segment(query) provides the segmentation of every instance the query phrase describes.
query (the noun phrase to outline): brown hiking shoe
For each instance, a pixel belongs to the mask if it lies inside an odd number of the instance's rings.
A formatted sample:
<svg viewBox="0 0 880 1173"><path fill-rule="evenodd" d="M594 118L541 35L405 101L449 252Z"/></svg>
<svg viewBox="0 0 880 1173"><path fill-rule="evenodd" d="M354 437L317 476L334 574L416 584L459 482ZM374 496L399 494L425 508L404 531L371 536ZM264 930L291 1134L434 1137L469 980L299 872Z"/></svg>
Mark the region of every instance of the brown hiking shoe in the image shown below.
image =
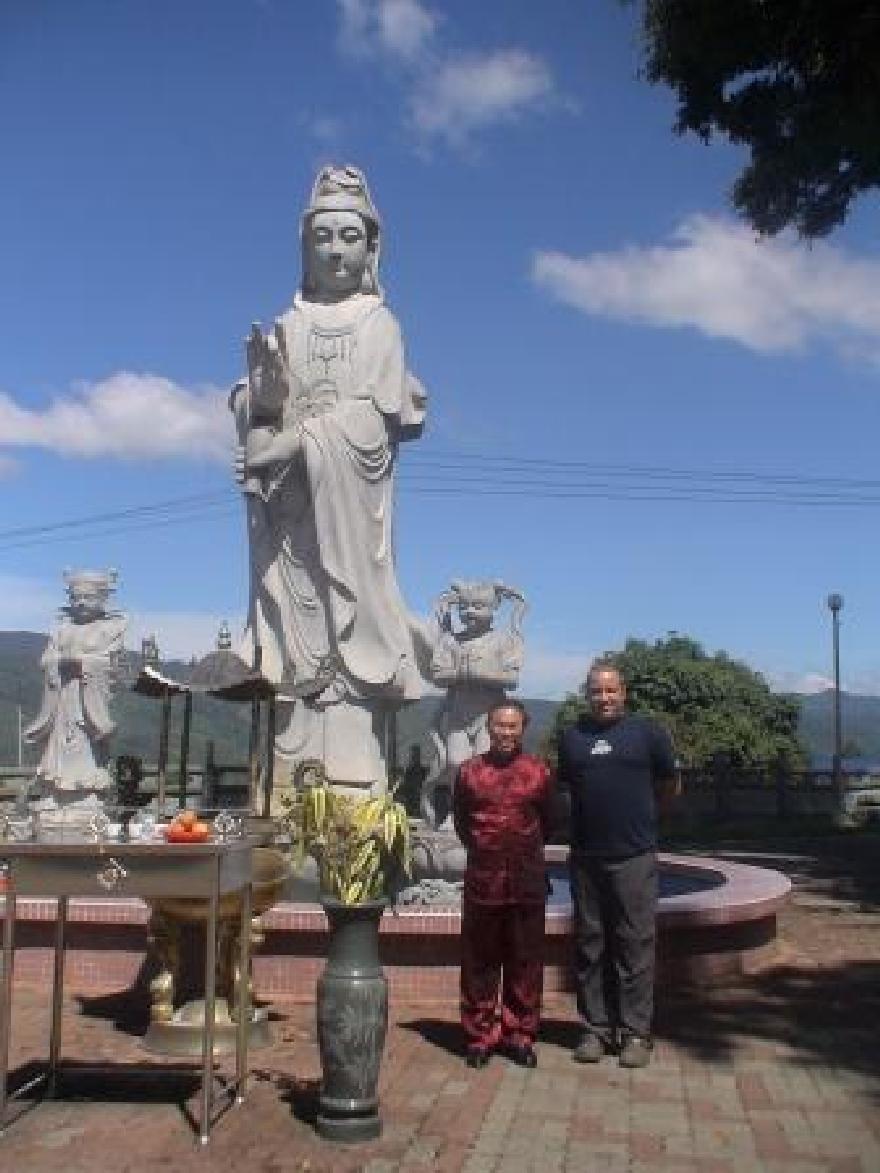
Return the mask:
<svg viewBox="0 0 880 1173"><path fill-rule="evenodd" d="M606 1053L606 1046L604 1040L591 1031L586 1031L571 1055L575 1062L586 1064L599 1062Z"/></svg>
<svg viewBox="0 0 880 1173"><path fill-rule="evenodd" d="M653 1047L652 1040L633 1035L626 1035L619 1053L619 1066L627 1068L642 1068L649 1064Z"/></svg>

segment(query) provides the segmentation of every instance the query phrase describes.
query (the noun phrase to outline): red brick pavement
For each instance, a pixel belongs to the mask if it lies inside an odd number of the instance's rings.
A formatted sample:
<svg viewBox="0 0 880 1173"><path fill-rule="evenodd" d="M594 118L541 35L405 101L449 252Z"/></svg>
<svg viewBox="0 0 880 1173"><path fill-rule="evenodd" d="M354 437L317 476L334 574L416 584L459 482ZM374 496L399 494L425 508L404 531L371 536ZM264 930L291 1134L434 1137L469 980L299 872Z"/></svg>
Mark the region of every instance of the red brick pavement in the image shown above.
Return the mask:
<svg viewBox="0 0 880 1173"><path fill-rule="evenodd" d="M569 1057L577 1030L569 1000L556 997L547 1004L536 1072L525 1072L499 1057L478 1073L462 1064L454 1006L394 1006L381 1083L384 1136L371 1144L341 1149L317 1138L311 1126L319 1073L312 1007L279 1008L272 1048L254 1053L248 1101L220 1119L206 1152L199 1148L183 1111L199 1109L195 1079L159 1075L159 1063L139 1050L137 1037L115 1023L112 1000L92 1002L86 1015L73 991L66 1006L64 1052L67 1061L109 1062L114 1068L98 1080L73 1071L57 1100L41 1104L14 1124L0 1141L0 1168L35 1173L126 1173L233 1169L267 1173L390 1173L397 1170L485 1173L612 1170L723 1173L878 1173L880 1157L880 916L821 913L792 909L783 920L784 962L727 991L661 995L655 1060L645 1072L623 1072L611 1058L596 1067L579 1068ZM47 992L19 986L15 999L13 1062L21 1074L43 1053L48 1023Z"/></svg>

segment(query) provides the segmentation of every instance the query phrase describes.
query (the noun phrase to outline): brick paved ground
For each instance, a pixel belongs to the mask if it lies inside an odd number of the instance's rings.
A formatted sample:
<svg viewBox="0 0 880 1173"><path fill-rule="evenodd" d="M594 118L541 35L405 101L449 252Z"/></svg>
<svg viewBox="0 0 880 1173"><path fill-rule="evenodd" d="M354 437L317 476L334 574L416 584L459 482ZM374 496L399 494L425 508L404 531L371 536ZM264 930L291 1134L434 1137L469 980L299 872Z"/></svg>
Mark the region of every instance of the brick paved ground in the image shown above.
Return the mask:
<svg viewBox="0 0 880 1173"><path fill-rule="evenodd" d="M386 1052L382 1096L385 1133L375 1144L339 1149L316 1138L309 1122L314 1109L318 1068L311 1007L287 1008L275 1023L276 1045L256 1054L247 1105L232 1110L219 1123L207 1153L198 1150L184 1115L187 1105L198 1110L192 1081L155 1079L155 1064L140 1053L120 999L92 1000L85 1016L74 996L65 1022L65 1056L120 1064L112 1078L74 1075L59 1100L43 1104L20 1120L0 1142L0 1168L38 1173L123 1173L142 1170L248 1169L260 1173L340 1171L463 1170L467 1173L570 1170L765 1171L769 1173L880 1171L880 919L875 888L835 877L837 867L817 868L815 858L785 863L797 879L796 900L783 917L780 961L738 988L712 994L665 993L661 998L655 1061L645 1072L624 1072L610 1059L595 1068L578 1068L568 1055L577 1033L569 1002L559 999L548 1005L536 1072L524 1072L497 1057L484 1072L471 1072L461 1062L453 1007L396 1007ZM13 1059L23 1072L39 1053L47 1020L46 992L17 990Z"/></svg>

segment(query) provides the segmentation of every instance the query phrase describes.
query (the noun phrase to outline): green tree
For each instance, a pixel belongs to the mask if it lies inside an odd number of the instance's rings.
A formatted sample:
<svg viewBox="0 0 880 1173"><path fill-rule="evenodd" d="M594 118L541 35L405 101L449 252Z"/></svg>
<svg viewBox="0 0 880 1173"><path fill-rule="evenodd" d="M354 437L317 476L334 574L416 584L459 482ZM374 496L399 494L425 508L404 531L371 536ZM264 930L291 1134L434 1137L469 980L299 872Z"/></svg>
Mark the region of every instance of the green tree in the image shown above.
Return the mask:
<svg viewBox="0 0 880 1173"><path fill-rule="evenodd" d="M716 134L749 148L750 159L731 191L734 208L760 232L773 234L792 224L806 238L822 236L844 221L853 199L880 184L880 10L877 0L644 0L642 14L647 79L673 88L678 101L676 133L696 132L706 143Z"/></svg>
<svg viewBox="0 0 880 1173"><path fill-rule="evenodd" d="M773 693L761 675L721 651L710 656L697 641L675 633L653 643L629 638L622 651L608 652L605 657L622 671L627 687L627 706L630 711L648 713L659 719L671 732L679 760L686 766L704 765L720 754L736 767L784 760L789 765L801 764L805 755L797 736L799 706L794 700ZM544 748L549 758L554 759L559 732L587 709L583 694L570 694L560 707Z"/></svg>

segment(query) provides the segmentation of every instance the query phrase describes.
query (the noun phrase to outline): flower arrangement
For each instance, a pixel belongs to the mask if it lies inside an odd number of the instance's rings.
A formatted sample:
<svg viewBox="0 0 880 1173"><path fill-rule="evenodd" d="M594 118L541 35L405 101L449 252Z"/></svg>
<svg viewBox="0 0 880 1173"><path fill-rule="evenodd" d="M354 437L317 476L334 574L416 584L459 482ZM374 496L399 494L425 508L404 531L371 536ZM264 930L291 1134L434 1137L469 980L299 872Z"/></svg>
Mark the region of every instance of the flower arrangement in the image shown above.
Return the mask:
<svg viewBox="0 0 880 1173"><path fill-rule="evenodd" d="M411 854L408 815L403 805L395 800L393 791L365 799L336 791L323 777L318 782L295 789L292 795L285 798L282 818L291 834L294 866L300 870L309 855L317 862L321 892L347 905L363 903L387 896L397 876L410 874Z"/></svg>

